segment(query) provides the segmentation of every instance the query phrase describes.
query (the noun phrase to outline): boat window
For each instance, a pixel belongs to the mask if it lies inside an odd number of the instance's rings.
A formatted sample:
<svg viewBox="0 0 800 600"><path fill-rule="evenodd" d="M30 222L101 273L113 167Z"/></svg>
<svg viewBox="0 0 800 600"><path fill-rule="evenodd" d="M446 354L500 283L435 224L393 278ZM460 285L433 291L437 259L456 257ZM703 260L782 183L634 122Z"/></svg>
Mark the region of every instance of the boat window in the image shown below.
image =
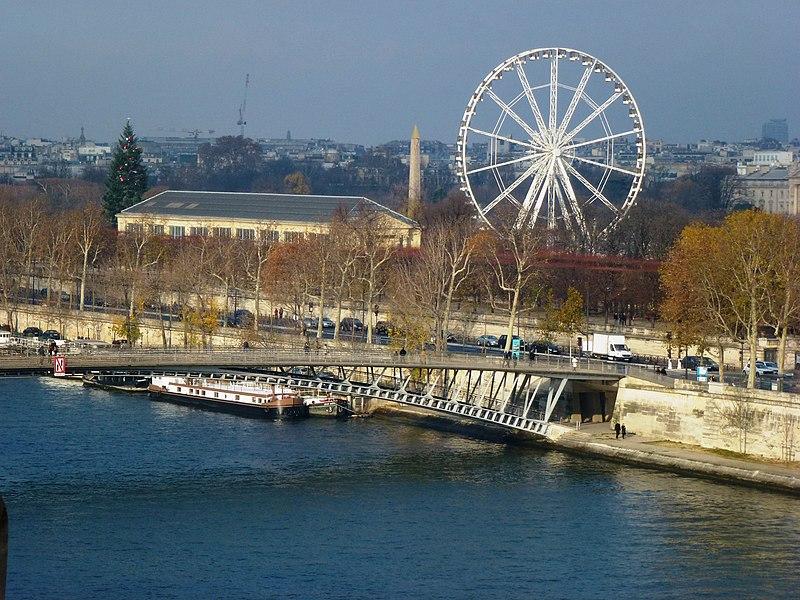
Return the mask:
<svg viewBox="0 0 800 600"><path fill-rule="evenodd" d="M235 396L235 400L238 400L236 401L240 400L240 396L238 394L236 395Z"/></svg>
<svg viewBox="0 0 800 600"><path fill-rule="evenodd" d="M216 398L220 397L219 396L218 392L214 392L214 397Z"/></svg>
<svg viewBox="0 0 800 600"><path fill-rule="evenodd" d="M179 392L181 392L181 388L182 389L179 385L177 388L178 393Z"/></svg>

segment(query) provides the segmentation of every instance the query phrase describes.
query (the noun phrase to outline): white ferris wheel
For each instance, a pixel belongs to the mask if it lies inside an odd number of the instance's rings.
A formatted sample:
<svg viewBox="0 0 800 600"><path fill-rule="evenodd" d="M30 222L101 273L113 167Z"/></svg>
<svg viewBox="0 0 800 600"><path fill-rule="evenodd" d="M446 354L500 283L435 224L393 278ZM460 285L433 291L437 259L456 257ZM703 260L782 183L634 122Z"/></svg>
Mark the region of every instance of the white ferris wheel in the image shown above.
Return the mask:
<svg viewBox="0 0 800 600"><path fill-rule="evenodd" d="M646 148L643 122L633 95L619 76L600 60L584 52L565 48L543 48L526 51L505 60L487 74L469 100L460 126L457 148L457 168L462 188L487 223L491 224L495 213L511 214L516 227L564 228L587 239L607 236L633 205L643 182Z"/></svg>

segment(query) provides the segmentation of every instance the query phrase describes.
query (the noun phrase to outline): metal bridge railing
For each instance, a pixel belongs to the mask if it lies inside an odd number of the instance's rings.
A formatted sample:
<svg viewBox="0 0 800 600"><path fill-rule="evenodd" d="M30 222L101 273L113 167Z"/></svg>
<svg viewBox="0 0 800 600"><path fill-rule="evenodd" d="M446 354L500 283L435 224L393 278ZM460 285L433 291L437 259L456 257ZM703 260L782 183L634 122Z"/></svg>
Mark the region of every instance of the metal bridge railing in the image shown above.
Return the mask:
<svg viewBox="0 0 800 600"><path fill-rule="evenodd" d="M67 354L68 366L86 368L95 367L100 368L179 365L218 366L334 366L395 367L445 369L486 369L511 372L568 374L574 371L575 375L609 375L615 378L630 375L663 385L670 385L673 380L645 367L595 359L549 355L535 355L533 361L527 357L515 359L475 354L451 353L411 353L401 356L385 347L376 346L368 351L364 348L353 349L324 347L320 348L274 347L265 349L234 350L228 349L210 350L159 349L105 350L85 350L81 353ZM0 356L0 369L45 368L51 364L51 356Z"/></svg>

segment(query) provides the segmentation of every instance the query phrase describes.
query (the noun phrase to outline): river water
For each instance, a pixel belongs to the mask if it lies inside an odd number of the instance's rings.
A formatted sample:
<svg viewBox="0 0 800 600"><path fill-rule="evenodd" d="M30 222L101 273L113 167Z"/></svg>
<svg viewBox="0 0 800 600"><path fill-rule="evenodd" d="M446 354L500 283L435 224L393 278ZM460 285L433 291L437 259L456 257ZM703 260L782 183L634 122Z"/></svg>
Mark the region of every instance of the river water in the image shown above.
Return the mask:
<svg viewBox="0 0 800 600"><path fill-rule="evenodd" d="M10 515L8 598L182 598L615 598L795 598L800 584L800 502L795 498L536 449L514 447L424 429L384 418L338 421L266 422L176 406L48 379L21 378L0 380L0 487Z"/></svg>

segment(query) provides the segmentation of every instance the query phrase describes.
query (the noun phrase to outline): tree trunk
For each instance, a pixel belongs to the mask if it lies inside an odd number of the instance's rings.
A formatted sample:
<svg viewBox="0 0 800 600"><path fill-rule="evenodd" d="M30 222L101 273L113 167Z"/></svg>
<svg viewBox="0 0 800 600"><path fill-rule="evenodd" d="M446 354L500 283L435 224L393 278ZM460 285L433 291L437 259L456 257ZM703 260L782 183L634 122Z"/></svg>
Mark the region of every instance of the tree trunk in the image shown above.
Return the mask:
<svg viewBox="0 0 800 600"><path fill-rule="evenodd" d="M366 343L370 346L373 342L372 337L373 328L372 319L373 299L374 283L372 279L370 279L367 294L368 294L367 299L366 313L365 318L367 322L366 337Z"/></svg>
<svg viewBox="0 0 800 600"><path fill-rule="evenodd" d="M756 370L757 344L757 331L753 330L748 336L749 352L749 365L747 383L747 388L755 388Z"/></svg>
<svg viewBox="0 0 800 600"><path fill-rule="evenodd" d="M88 268L88 247L83 253L83 260L81 276L80 283L80 288L79 311L83 312L85 305L85 295L86 283Z"/></svg>
<svg viewBox="0 0 800 600"><path fill-rule="evenodd" d="M454 293L455 281L454 282L455 276L451 271L451 276L448 285L447 293L445 295L445 305L442 321L442 332L438 334L444 338L442 346L446 347L446 337L449 332L449 325L452 302L452 298Z"/></svg>
<svg viewBox="0 0 800 600"><path fill-rule="evenodd" d="M168 345L167 342L166 330L164 322L163 303L159 302L159 317L163 348L166 349Z"/></svg>
<svg viewBox="0 0 800 600"><path fill-rule="evenodd" d="M778 354L778 373L779 377L783 377L784 371L785 357L786 353L787 337L788 336L787 331L788 328L784 325L781 329Z"/></svg>
<svg viewBox="0 0 800 600"><path fill-rule="evenodd" d="M514 323L516 318L520 293L519 285L517 285L514 290L511 308L509 315L509 321L507 331L507 337L504 352L509 352L511 348L513 337Z"/></svg>
<svg viewBox="0 0 800 600"><path fill-rule="evenodd" d="M255 288L254 293L254 317L253 330L257 333L259 328L260 316L260 302L261 298L260 291L260 282L262 266L260 258L259 261L256 272Z"/></svg>
<svg viewBox="0 0 800 600"><path fill-rule="evenodd" d="M341 318L342 312L342 301L341 296L337 299L337 316L334 331L333 340L339 340Z"/></svg>
<svg viewBox="0 0 800 600"><path fill-rule="evenodd" d="M229 285L227 280L224 285L225 296L224 305L223 317L222 324L223 329L227 327L228 318L229 300Z"/></svg>
<svg viewBox="0 0 800 600"><path fill-rule="evenodd" d="M325 286L323 282L320 287L319 312L316 335L318 339L322 339L323 335L323 321L325 301Z"/></svg>

